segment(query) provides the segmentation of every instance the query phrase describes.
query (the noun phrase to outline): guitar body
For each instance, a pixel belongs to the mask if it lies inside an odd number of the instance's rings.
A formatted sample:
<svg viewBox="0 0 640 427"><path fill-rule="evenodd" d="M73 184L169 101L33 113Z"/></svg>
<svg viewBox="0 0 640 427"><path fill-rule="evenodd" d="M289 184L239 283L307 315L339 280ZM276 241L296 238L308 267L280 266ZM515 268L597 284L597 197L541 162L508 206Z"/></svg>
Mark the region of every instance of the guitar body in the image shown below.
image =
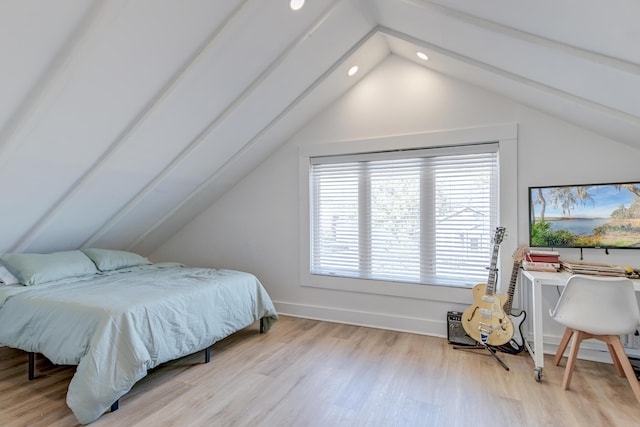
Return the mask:
<svg viewBox="0 0 640 427"><path fill-rule="evenodd" d="M509 317L505 314L502 308L508 297L507 295L501 296L488 293L486 284L478 284L473 287L472 291L474 298L474 304L467 309L463 314L462 319L462 324L467 334L477 341L483 344L493 346L499 346L507 343L513 337L514 329Z"/></svg>
<svg viewBox="0 0 640 427"><path fill-rule="evenodd" d="M522 331L522 325L526 317L526 313L524 310L517 315L512 315L512 306L518 275L522 261L525 255L525 251L528 246L527 244L522 244L516 251L513 256L513 267L509 287L506 298L506 302L503 306L503 311L507 313L514 329L513 337L506 344L498 346L495 348L506 353L517 354L523 351L525 347Z"/></svg>
<svg viewBox="0 0 640 427"><path fill-rule="evenodd" d="M523 351L525 347L523 335L522 330L522 325L526 317L526 312L522 311L519 315L515 316L510 314L509 317L514 329L514 333L512 338L507 344L496 347L500 351L511 354L517 354Z"/></svg>

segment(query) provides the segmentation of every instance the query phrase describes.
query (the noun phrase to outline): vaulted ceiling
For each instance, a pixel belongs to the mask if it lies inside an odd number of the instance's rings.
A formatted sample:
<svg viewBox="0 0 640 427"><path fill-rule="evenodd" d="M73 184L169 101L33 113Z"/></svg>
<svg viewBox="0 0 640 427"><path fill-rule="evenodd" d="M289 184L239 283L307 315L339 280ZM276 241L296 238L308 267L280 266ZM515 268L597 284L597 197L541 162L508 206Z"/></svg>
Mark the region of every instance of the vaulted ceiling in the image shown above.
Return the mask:
<svg viewBox="0 0 640 427"><path fill-rule="evenodd" d="M533 2L446 0L311 0L299 11L290 10L288 0L13 0L0 3L0 50L3 54L0 83L0 173L3 197L0 206L0 252L17 251L34 252L93 246L128 249L149 253L208 206L317 114L333 102L389 55L397 55L442 73L485 88L625 144L640 148L640 25L640 3L633 0L541 0ZM361 71L348 79L347 70L356 63ZM429 54L429 62L415 56L419 50Z"/></svg>

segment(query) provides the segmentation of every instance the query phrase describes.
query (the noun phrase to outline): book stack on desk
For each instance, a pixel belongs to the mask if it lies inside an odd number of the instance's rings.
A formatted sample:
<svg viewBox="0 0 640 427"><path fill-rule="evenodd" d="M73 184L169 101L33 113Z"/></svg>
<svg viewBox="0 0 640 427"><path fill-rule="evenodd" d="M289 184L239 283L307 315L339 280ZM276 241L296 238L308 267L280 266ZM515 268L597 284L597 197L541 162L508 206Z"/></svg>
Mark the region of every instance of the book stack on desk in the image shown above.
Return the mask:
<svg viewBox="0 0 640 427"><path fill-rule="evenodd" d="M561 263L562 268L573 274L583 274L605 276L612 276L617 277L624 276L628 276L627 272L623 267L615 265L603 264L588 263L573 261L563 261Z"/></svg>
<svg viewBox="0 0 640 427"><path fill-rule="evenodd" d="M555 251L529 250L525 255L522 265L525 270L538 271L544 271L555 272L560 270L561 266L559 258L559 252Z"/></svg>

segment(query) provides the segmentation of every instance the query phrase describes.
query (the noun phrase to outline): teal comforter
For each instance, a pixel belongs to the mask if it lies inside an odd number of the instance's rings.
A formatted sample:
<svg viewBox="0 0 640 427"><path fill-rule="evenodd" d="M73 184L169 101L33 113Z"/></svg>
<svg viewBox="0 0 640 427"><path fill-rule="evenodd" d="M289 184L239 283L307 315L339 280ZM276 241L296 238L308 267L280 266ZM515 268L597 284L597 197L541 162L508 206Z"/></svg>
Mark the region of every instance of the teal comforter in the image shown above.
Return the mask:
<svg viewBox="0 0 640 427"><path fill-rule="evenodd" d="M256 277L243 272L155 264L70 280L57 281L35 286L0 286L0 344L43 354L54 363L78 365L68 389L67 402L80 423L87 424L97 419L152 368L160 364L201 350L264 317L265 331L278 319L271 299Z"/></svg>

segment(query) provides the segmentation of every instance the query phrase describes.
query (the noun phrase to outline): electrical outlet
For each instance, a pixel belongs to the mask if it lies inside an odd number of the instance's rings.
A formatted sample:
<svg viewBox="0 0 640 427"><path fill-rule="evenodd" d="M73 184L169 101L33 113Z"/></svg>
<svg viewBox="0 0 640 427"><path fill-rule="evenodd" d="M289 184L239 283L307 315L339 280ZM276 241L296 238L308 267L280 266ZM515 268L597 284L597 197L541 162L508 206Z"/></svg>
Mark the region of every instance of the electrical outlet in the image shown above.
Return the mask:
<svg viewBox="0 0 640 427"><path fill-rule="evenodd" d="M640 335L637 335L633 333L631 334L623 335L619 338L621 338L621 343L624 345L622 346L631 349L640 349Z"/></svg>
<svg viewBox="0 0 640 427"><path fill-rule="evenodd" d="M628 334L624 335L622 335L620 336L620 340L624 348L630 348L629 343L630 345L629 339L630 335Z"/></svg>
<svg viewBox="0 0 640 427"><path fill-rule="evenodd" d="M635 348L636 349L640 348L640 335L634 334L629 334L629 340L631 344L631 348Z"/></svg>

